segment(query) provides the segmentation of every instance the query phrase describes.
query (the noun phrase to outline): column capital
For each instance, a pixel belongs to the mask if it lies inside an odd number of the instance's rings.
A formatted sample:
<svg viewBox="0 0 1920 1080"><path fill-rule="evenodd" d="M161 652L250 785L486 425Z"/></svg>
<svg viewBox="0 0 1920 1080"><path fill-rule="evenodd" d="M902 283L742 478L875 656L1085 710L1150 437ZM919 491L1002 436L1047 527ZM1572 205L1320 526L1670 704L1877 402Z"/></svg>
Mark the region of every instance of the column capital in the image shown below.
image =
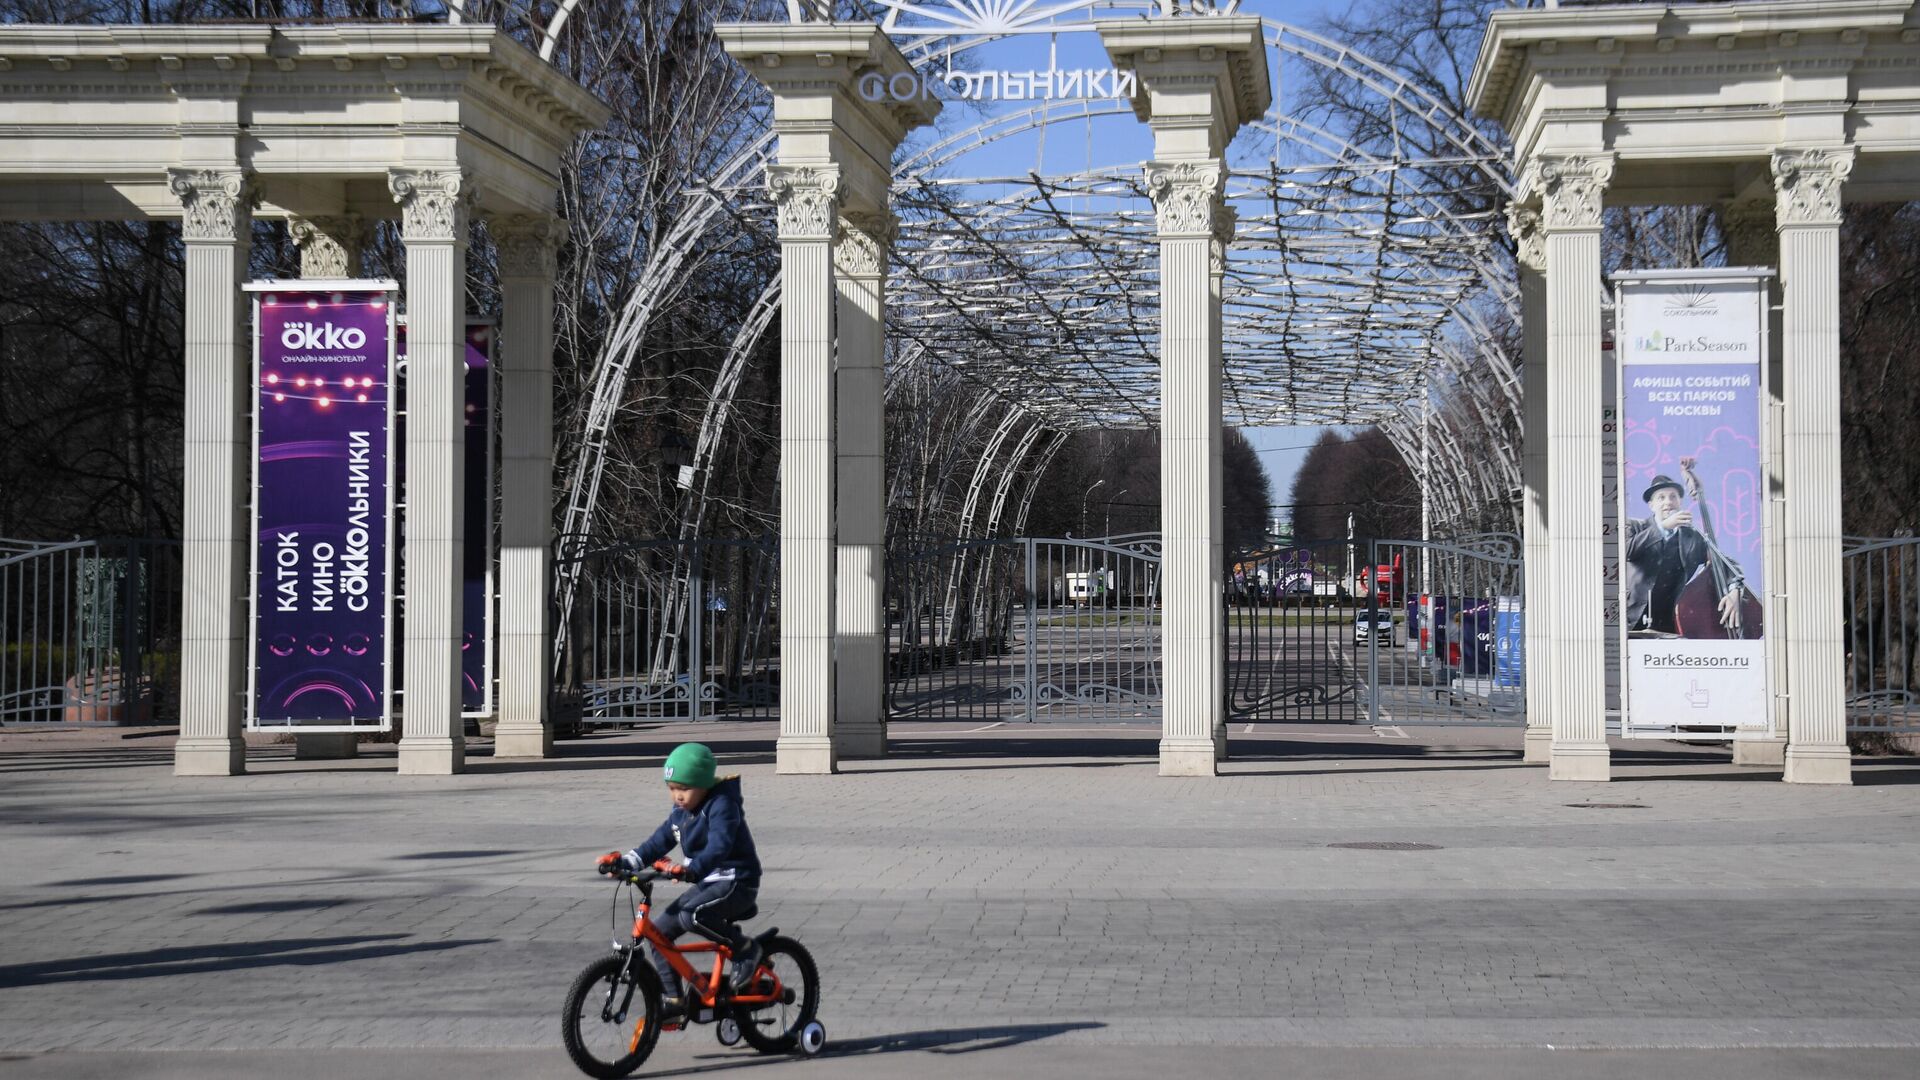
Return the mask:
<svg viewBox="0 0 1920 1080"><path fill-rule="evenodd" d="M1218 159L1174 162L1149 161L1145 167L1147 191L1156 208L1157 229L1161 238L1176 237L1211 238L1225 206L1221 197L1224 190L1225 171Z"/></svg>
<svg viewBox="0 0 1920 1080"><path fill-rule="evenodd" d="M357 276L364 240L367 230L365 221L356 213L332 216L292 217L288 219L289 235L301 255L301 277L306 278L351 278Z"/></svg>
<svg viewBox="0 0 1920 1080"><path fill-rule="evenodd" d="M1539 208L1511 203L1507 209L1507 224L1509 233L1515 244L1516 258L1523 268L1536 272L1544 272L1546 265L1546 249L1543 212Z"/></svg>
<svg viewBox="0 0 1920 1080"><path fill-rule="evenodd" d="M460 243L465 241L473 194L460 169L390 168L388 172L388 188L395 202L401 207L403 240L410 242L435 241Z"/></svg>
<svg viewBox="0 0 1920 1080"><path fill-rule="evenodd" d="M838 223L838 210L843 201L839 166L828 164L795 165L771 165L767 167L767 188L776 205L779 237L783 240L801 240L834 241Z"/></svg>
<svg viewBox="0 0 1920 1080"><path fill-rule="evenodd" d="M1788 150L1776 149L1770 163L1776 191L1777 226L1781 228L1812 225L1836 226L1840 223L1842 187L1853 166L1854 150L1850 147Z"/></svg>
<svg viewBox="0 0 1920 1080"><path fill-rule="evenodd" d="M889 213L849 212L840 216L838 234L834 249L836 273L853 277L884 278L898 231L898 218Z"/></svg>
<svg viewBox="0 0 1920 1080"><path fill-rule="evenodd" d="M566 235L564 221L552 215L542 214L507 214L488 218L488 229L495 243L498 259L498 271L501 279L522 278L552 279L557 274L557 252Z"/></svg>
<svg viewBox="0 0 1920 1080"><path fill-rule="evenodd" d="M1776 202L1760 198L1750 198L1727 202L1720 207L1720 226L1728 246L1729 262L1738 265L1777 265L1780 251L1776 220Z"/></svg>
<svg viewBox="0 0 1920 1080"><path fill-rule="evenodd" d="M244 239L249 227L251 212L258 202L258 196L250 174L237 166L229 168L171 168L167 169L169 191L180 201L183 209L182 237L189 242L235 242Z"/></svg>
<svg viewBox="0 0 1920 1080"><path fill-rule="evenodd" d="M1526 167L1527 178L1522 188L1541 194L1543 201L1543 225L1546 230L1598 230L1601 226L1604 193L1612 178L1615 165L1611 152L1566 154L1550 153L1535 154Z"/></svg>
<svg viewBox="0 0 1920 1080"><path fill-rule="evenodd" d="M1215 209L1210 248L1210 271L1216 278L1224 274L1227 253L1236 234L1238 212L1222 200Z"/></svg>

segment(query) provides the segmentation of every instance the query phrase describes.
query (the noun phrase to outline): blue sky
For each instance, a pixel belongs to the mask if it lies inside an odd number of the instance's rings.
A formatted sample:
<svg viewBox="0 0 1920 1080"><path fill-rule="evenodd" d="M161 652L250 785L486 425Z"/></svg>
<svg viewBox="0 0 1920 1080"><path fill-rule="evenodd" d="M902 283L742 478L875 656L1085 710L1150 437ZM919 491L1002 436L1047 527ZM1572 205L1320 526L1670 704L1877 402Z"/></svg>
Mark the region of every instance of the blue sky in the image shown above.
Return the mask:
<svg viewBox="0 0 1920 1080"><path fill-rule="evenodd" d="M1031 171L1055 174L1146 159L1151 153L1150 136L1130 114L1082 123L1057 124L1041 130L1011 137L974 151L948 172L955 176L1022 176ZM1097 38L1090 34L1040 35L1003 39L971 57L974 66L1002 70L1091 69L1108 67L1108 59ZM1322 429L1315 427L1269 427L1244 429L1268 471L1275 505L1285 502L1296 472ZM1266 16L1311 29L1330 11L1344 12L1358 5L1351 0L1243 0L1242 13ZM960 107L949 109L944 121L964 128L985 118Z"/></svg>

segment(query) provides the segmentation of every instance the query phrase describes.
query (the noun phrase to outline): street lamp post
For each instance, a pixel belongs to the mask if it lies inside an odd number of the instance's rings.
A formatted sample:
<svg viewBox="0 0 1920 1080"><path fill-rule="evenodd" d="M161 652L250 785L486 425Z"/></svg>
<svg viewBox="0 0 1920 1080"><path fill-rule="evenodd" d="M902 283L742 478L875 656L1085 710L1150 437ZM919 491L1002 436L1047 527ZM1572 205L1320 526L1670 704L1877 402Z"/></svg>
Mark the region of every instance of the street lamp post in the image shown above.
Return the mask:
<svg viewBox="0 0 1920 1080"><path fill-rule="evenodd" d="M1114 503L1119 497L1127 493L1131 489L1121 489L1105 501L1105 519L1103 527L1103 537L1111 539L1111 510Z"/></svg>
<svg viewBox="0 0 1920 1080"><path fill-rule="evenodd" d="M1088 548L1080 547L1082 567L1081 573L1083 582L1082 586L1088 606L1092 605L1092 594ZM1083 494L1082 512L1080 522L1080 538L1084 542L1087 529L1087 507L1092 491L1105 484L1105 479L1099 479L1089 486Z"/></svg>

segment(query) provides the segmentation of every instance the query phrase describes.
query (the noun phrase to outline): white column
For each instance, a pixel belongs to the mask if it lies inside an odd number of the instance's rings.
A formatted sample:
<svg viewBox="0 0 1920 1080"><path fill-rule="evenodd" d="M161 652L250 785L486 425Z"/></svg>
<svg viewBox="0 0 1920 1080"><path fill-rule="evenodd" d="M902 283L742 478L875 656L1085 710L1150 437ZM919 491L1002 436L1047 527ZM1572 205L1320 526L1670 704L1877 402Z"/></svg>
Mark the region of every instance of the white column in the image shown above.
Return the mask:
<svg viewBox="0 0 1920 1080"><path fill-rule="evenodd" d="M1529 167L1537 171L1531 188L1543 192L1546 260L1546 349L1551 391L1546 412L1548 502L1552 515L1549 533L1548 649L1554 656L1549 688L1551 717L1550 779L1600 781L1610 779L1610 758L1605 729L1605 674L1601 508L1602 477L1601 254L1602 195L1614 169L1609 155L1538 155Z"/></svg>
<svg viewBox="0 0 1920 1080"><path fill-rule="evenodd" d="M494 757L543 758L553 751L548 687L552 661L548 628L553 492L553 326L556 249L563 235L561 223L548 215L513 215L494 218L489 225L497 247L503 306L500 349L501 474L499 590L500 606L496 635L500 688L499 717L494 733Z"/></svg>
<svg viewBox="0 0 1920 1080"><path fill-rule="evenodd" d="M461 680L463 532L465 259L469 201L458 169L390 169L389 188L401 209L407 268L408 343L404 568L406 599L404 659L403 735L399 750L399 771L404 774L451 774L464 768Z"/></svg>
<svg viewBox="0 0 1920 1080"><path fill-rule="evenodd" d="M1776 151L1773 160L1783 297L1784 457L1785 507L1783 517L1787 690L1791 706L1784 779L1799 783L1849 784L1851 764L1845 723L1841 578L1838 243L1842 186L1852 166L1851 149Z"/></svg>
<svg viewBox="0 0 1920 1080"><path fill-rule="evenodd" d="M1164 674L1163 737L1160 746L1160 775L1211 776L1216 772L1216 733L1224 722L1222 683L1222 565L1217 533L1221 425L1219 356L1213 342L1219 324L1211 268L1214 227L1224 185L1224 168L1218 160L1148 163L1147 188L1156 206L1160 255L1162 403L1162 566Z"/></svg>
<svg viewBox="0 0 1920 1080"><path fill-rule="evenodd" d="M1550 643L1548 620L1552 610L1547 463L1548 459L1547 410L1551 392L1546 352L1546 248L1540 210L1516 205L1509 209L1509 230L1516 244L1521 300L1523 347L1523 528L1525 615L1525 687L1527 724L1524 736L1524 761L1531 763L1548 764L1552 739L1552 667L1555 655Z"/></svg>
<svg viewBox="0 0 1920 1080"><path fill-rule="evenodd" d="M886 501L884 466L884 328L885 278L896 226L890 215L851 213L843 217L834 255L837 314L837 362L835 366L837 549L835 646L836 684L833 736L836 758L883 757L886 747L885 681L886 629L884 614Z"/></svg>
<svg viewBox="0 0 1920 1080"><path fill-rule="evenodd" d="M247 271L252 197L242 169L169 169L169 190L182 201L185 256L185 398L181 711L180 736L175 745L175 775L231 775L244 772L247 606L250 530L250 361L241 327L243 315L237 287Z"/></svg>
<svg viewBox="0 0 1920 1080"><path fill-rule="evenodd" d="M1771 737L1735 740L1732 759L1736 765L1783 766L1791 700L1785 692L1787 681L1784 611L1782 576L1784 572L1784 503L1778 494L1784 491L1784 414L1781 321L1778 310L1769 310L1768 352L1766 374L1767 410L1763 525L1768 611L1764 632L1772 698ZM1780 249L1773 202L1754 199L1734 202L1722 209L1721 226L1728 245L1729 263L1736 266L1778 268ZM1781 303L1780 283L1776 277L1768 291L1770 309Z"/></svg>
<svg viewBox="0 0 1920 1080"><path fill-rule="evenodd" d="M768 184L777 209L783 283L781 320L780 599L780 732L776 745L776 769L783 773L829 773L836 770L834 633L836 592L833 325L835 295L833 250L839 202L839 169L830 165L768 166Z"/></svg>
<svg viewBox="0 0 1920 1080"><path fill-rule="evenodd" d="M300 254L300 276L304 279L344 279L358 277L365 227L357 214L288 219L288 232ZM297 733L295 739L297 759L345 759L357 757L358 735L354 733Z"/></svg>
<svg viewBox="0 0 1920 1080"><path fill-rule="evenodd" d="M1209 246L1209 348L1212 377L1208 380L1209 412L1215 419L1209 465L1211 518L1209 526L1213 550L1213 561L1223 589L1226 558L1224 528L1224 436L1219 420L1223 412L1224 277L1226 258L1234 236L1236 213L1222 202L1215 206L1213 232ZM1221 704L1213 738L1216 763L1228 759L1227 640L1223 625L1213 635L1214 694ZM1224 618L1224 611L1217 611L1217 622Z"/></svg>

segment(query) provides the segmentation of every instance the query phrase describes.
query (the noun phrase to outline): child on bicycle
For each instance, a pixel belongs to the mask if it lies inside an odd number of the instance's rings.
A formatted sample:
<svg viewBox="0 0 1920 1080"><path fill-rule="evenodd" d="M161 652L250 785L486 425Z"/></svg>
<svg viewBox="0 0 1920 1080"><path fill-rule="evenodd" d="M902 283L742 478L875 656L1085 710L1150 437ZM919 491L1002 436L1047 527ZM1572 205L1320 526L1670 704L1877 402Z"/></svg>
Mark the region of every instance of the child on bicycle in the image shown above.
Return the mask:
<svg viewBox="0 0 1920 1080"><path fill-rule="evenodd" d="M733 958L732 981L735 990L746 986L760 961L758 945L744 936L734 920L754 910L762 870L744 816L740 780L736 775L717 780L715 758L707 746L690 742L676 747L665 760L664 775L675 808L650 838L625 854L609 853L598 860L603 866L616 862L635 870L654 865L677 846L682 849L682 863L659 867L693 885L652 918L655 926L670 943L689 931L729 946ZM664 1014L669 1017L690 1012L676 972L656 949L654 961L662 981Z"/></svg>

